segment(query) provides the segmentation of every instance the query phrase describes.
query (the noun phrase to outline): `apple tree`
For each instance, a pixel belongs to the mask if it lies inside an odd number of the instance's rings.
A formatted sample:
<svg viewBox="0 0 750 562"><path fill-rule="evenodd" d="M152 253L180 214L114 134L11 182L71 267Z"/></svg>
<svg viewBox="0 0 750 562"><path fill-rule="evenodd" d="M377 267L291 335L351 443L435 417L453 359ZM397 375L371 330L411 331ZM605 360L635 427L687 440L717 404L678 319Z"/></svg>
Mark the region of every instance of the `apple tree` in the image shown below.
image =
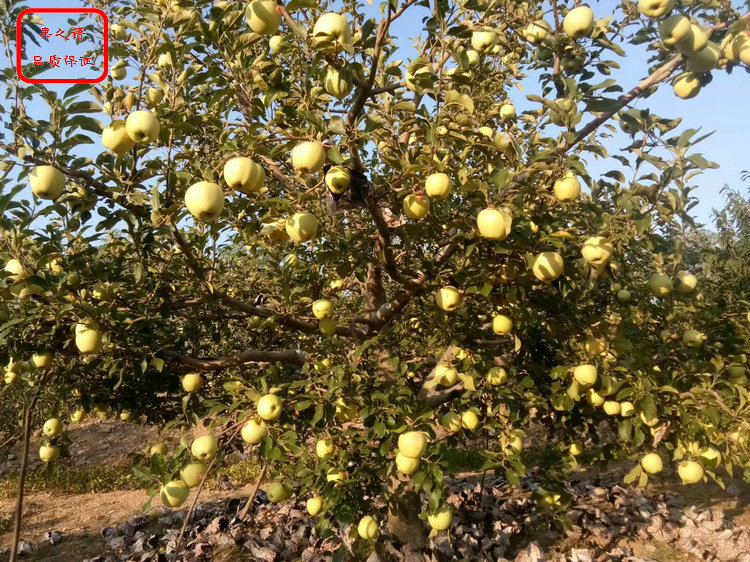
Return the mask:
<svg viewBox="0 0 750 562"><path fill-rule="evenodd" d="M266 491L272 502L302 496L323 531L353 522L364 539L371 538L387 512L390 531L404 541L423 542L426 518L434 533L449 529L452 509L444 500L445 479L462 469L498 471L517 486L529 462L530 432L537 443L540 505L564 518L565 498L560 476L580 462L632 459L626 482L644 485L673 461L684 483L747 469L747 322L708 297L720 282L686 266L695 182L710 163L693 149L702 138L676 118L629 106L663 87L684 99L750 64L749 17L726 2L623 1L610 11L555 2L397 0L372 7L356 3L201 2L109 2L111 76L97 85L59 90L19 82L10 52L3 79L7 95L2 105L4 309L0 333L12 381L53 397L51 416L97 407L197 430L199 438L172 451L155 450L139 472L168 506L179 506L211 465L235 447L256 453L271 482ZM620 84L610 76L618 58L643 45L649 54L639 84ZM13 1L1 17L6 46L15 44L15 17L22 5ZM408 50L393 30L401 22L419 23L421 33ZM586 169L594 158L604 158L612 169L594 178ZM619 127L627 141L614 155L607 140ZM34 369L32 354L52 353L51 366ZM520 83L537 76L537 90L522 94Z"/></svg>

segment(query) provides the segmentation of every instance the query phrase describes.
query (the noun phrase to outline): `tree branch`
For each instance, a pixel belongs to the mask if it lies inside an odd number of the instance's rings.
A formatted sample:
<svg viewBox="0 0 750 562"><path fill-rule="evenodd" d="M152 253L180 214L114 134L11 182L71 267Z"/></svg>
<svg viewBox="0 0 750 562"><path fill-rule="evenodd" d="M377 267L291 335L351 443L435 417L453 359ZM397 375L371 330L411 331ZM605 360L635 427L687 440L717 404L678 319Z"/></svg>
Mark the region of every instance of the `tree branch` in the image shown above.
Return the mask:
<svg viewBox="0 0 750 562"><path fill-rule="evenodd" d="M205 359L197 358L171 351L165 351L165 355L179 361L190 368L211 371L216 371L239 366L249 363L272 363L277 362L303 364L307 361L307 356L304 352L297 350L271 351L264 350L248 349L232 357L223 357L212 359Z"/></svg>

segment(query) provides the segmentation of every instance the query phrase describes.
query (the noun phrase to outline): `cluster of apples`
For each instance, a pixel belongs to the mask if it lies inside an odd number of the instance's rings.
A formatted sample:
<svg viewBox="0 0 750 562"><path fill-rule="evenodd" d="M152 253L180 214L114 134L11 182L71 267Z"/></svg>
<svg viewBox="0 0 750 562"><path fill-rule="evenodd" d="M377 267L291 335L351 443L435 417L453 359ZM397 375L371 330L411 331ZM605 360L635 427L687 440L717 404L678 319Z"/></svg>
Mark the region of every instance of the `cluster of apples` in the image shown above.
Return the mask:
<svg viewBox="0 0 750 562"><path fill-rule="evenodd" d="M750 66L750 38L746 30L728 33L719 45L709 39L709 33L700 25L691 21L686 15L674 14L664 18L659 27L659 34L665 47L676 50L686 57L685 71L677 76L673 82L674 94L683 99L689 99L698 95L702 86L701 75L717 68L724 68L727 63L743 63ZM675 0L639 0L639 10L645 15L651 18L660 18L670 13L674 9Z"/></svg>
<svg viewBox="0 0 750 562"><path fill-rule="evenodd" d="M334 309L333 304L329 299L319 299L313 302L312 307L313 314L319 322L319 329L322 334L329 336L333 335L335 333L337 326L336 322L333 318L333 313Z"/></svg>
<svg viewBox="0 0 750 562"><path fill-rule="evenodd" d="M694 484L703 480L705 472L703 466L698 462L694 460L683 460L677 466L677 472L683 484ZM641 458L640 465L643 471L650 475L655 475L663 471L663 463L662 459L658 453L648 453ZM720 454L716 449L709 447L701 456L709 460L713 460Z"/></svg>
<svg viewBox="0 0 750 562"><path fill-rule="evenodd" d="M46 351L33 354L30 360L17 362L14 357L10 357L8 363L4 368L4 382L8 385L15 383L18 379L19 375L37 370L43 370L51 368L53 361L53 355L49 352Z"/></svg>
<svg viewBox="0 0 750 562"><path fill-rule="evenodd" d="M180 469L179 478L173 479L163 484L160 489L160 498L165 506L173 508L180 507L187 499L191 489L199 485L205 476L208 464L216 455L218 451L218 442L212 435L208 434L194 439L189 450L194 460ZM163 443L159 443L151 447L150 455L166 455L168 451L167 446Z"/></svg>
<svg viewBox="0 0 750 562"><path fill-rule="evenodd" d="M577 384L579 389L586 391L585 399L593 407L601 407L607 415L611 416L632 417L635 413L635 409L633 403L629 401L619 401L606 399L615 393L616 389L614 381L611 377L599 377L596 366L588 364L577 365L573 370L573 379ZM601 381L598 390L593 388L597 381Z"/></svg>
<svg viewBox="0 0 750 562"><path fill-rule="evenodd" d="M63 426L59 419L55 418L50 418L44 424L42 430L43 435L46 437L45 442L40 446L39 455L42 461L47 463L56 460L60 455L61 449L57 442L57 438L62 435L63 430Z"/></svg>

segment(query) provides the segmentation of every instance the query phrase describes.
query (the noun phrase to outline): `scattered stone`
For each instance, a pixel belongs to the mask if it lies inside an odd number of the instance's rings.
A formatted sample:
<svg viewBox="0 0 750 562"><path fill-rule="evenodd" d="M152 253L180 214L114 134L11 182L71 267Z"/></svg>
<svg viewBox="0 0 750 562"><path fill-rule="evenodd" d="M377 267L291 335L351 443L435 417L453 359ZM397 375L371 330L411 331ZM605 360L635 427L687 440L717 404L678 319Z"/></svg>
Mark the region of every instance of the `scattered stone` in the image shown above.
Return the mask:
<svg viewBox="0 0 750 562"><path fill-rule="evenodd" d="M51 530L44 533L42 537L42 543L47 543L53 545L59 544L62 540L62 534L58 531L51 531Z"/></svg>
<svg viewBox="0 0 750 562"><path fill-rule="evenodd" d="M32 554L33 550L32 546L30 542L24 540L20 540L18 544L17 551L18 555L22 556L26 556Z"/></svg>

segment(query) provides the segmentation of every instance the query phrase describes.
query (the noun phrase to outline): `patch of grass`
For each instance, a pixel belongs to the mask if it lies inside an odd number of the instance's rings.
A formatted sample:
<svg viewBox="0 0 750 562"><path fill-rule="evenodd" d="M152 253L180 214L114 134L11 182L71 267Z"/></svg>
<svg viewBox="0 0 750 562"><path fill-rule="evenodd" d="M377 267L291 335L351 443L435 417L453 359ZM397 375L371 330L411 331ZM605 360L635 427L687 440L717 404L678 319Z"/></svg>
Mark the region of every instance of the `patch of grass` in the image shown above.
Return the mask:
<svg viewBox="0 0 750 562"><path fill-rule="evenodd" d="M138 489L142 487L132 472L132 467L128 465L87 467L83 468L71 467L57 464L43 466L27 474L25 492L42 491L49 491L64 494L79 494ZM16 497L18 483L18 474L0 480L0 497L7 499Z"/></svg>
<svg viewBox="0 0 750 562"><path fill-rule="evenodd" d="M237 460L219 468L214 478L209 478L207 485L210 489L216 485L216 478L223 476L229 477L235 485L240 486L256 481L261 471L261 466L259 462L254 460Z"/></svg>

